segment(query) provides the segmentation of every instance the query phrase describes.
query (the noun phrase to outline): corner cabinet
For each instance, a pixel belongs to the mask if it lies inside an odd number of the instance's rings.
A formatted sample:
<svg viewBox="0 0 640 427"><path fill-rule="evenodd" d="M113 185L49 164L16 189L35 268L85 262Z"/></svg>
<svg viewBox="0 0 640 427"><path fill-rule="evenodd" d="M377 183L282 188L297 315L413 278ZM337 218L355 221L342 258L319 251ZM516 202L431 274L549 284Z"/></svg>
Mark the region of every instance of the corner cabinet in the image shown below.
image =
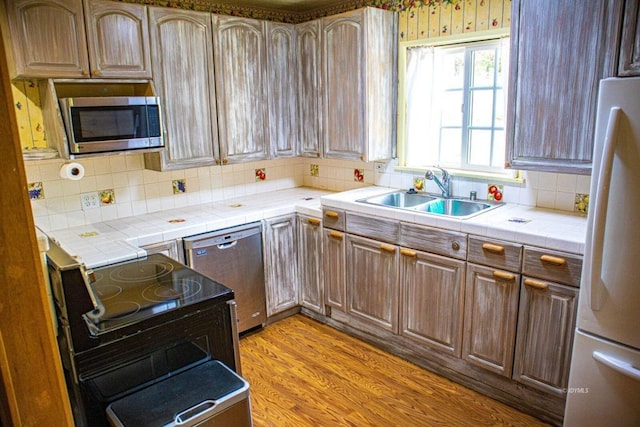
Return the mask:
<svg viewBox="0 0 640 427"><path fill-rule="evenodd" d="M323 18L321 36L323 61L321 70L323 89L322 130L323 134L324 154L327 158L370 161L392 158L394 153L396 109L397 37L397 18L394 12L368 7L350 12Z"/></svg>
<svg viewBox="0 0 640 427"><path fill-rule="evenodd" d="M218 131L216 125L215 86L213 60L211 14L168 8L153 7L149 9L154 80L157 93L161 100L163 109L165 148L162 152L145 154L145 167L154 170L171 170L215 164L214 157L214 148L217 144Z"/></svg>
<svg viewBox="0 0 640 427"><path fill-rule="evenodd" d="M89 60L91 67L91 76L103 78L152 78L147 8L141 5L121 3L110 1L91 0L86 2L85 14Z"/></svg>
<svg viewBox="0 0 640 427"><path fill-rule="evenodd" d="M622 0L607 1L589 0L582 2L578 8L573 0L514 0L512 6L510 64L507 109L507 139L506 166L516 169L587 174L591 171L596 104L599 79L615 75L617 63L616 50Z"/></svg>
<svg viewBox="0 0 640 427"><path fill-rule="evenodd" d="M17 0L6 2L8 20L10 32L4 36L10 38L12 46L9 64L12 68L11 77L74 78L86 78L90 75L83 12L82 0Z"/></svg>
<svg viewBox="0 0 640 427"><path fill-rule="evenodd" d="M620 48L620 56L618 68L618 76L640 76L640 0L626 0L625 5Z"/></svg>
<svg viewBox="0 0 640 427"><path fill-rule="evenodd" d="M298 215L298 259L299 301L301 306L321 314L325 313L324 306L323 263L322 243L322 221L317 218L310 217L303 215Z"/></svg>
<svg viewBox="0 0 640 427"><path fill-rule="evenodd" d="M216 162L222 164L265 159L269 158L269 116L267 96L267 66L265 32L265 22L252 19L213 15L216 81L219 135L219 151L216 156Z"/></svg>
<svg viewBox="0 0 640 427"><path fill-rule="evenodd" d="M296 35L295 26L291 24L270 22L266 22L266 41L268 85L267 84L269 119L269 144L272 158L289 157L296 156L298 151L297 134L297 116L296 51Z"/></svg>
<svg viewBox="0 0 640 427"><path fill-rule="evenodd" d="M297 258L298 252L296 234L296 214L291 214L266 220L264 224L264 239L266 296L267 316L272 316L286 310L296 308L298 304L298 267Z"/></svg>

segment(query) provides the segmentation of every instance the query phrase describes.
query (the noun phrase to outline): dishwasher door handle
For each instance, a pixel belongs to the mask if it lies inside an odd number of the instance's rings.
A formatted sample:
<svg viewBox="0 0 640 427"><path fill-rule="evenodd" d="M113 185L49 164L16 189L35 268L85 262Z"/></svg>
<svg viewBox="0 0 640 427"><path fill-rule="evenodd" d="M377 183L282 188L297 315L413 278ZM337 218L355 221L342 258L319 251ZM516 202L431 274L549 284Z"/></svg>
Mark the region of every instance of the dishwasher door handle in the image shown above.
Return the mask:
<svg viewBox="0 0 640 427"><path fill-rule="evenodd" d="M234 247L238 242L238 240L235 240L235 241L218 244L217 247L219 249L228 249Z"/></svg>

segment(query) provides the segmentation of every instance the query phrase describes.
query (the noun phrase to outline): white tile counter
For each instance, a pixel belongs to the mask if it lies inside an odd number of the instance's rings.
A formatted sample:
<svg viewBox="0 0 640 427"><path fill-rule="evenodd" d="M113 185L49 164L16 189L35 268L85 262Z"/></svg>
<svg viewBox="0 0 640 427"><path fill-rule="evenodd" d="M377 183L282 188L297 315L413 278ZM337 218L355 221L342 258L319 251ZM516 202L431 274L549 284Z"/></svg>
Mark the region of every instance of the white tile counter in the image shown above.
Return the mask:
<svg viewBox="0 0 640 427"><path fill-rule="evenodd" d="M48 232L48 236L54 240L68 253L93 268L131 259L146 255L141 246L184 237L296 212L317 217L321 217L320 197L331 193L327 191L303 187L295 188L200 205L174 209L99 223Z"/></svg>
<svg viewBox="0 0 640 427"><path fill-rule="evenodd" d="M322 206L337 208L365 214L373 215L456 231L503 240L507 240L545 248L583 254L585 245L586 225L586 217L569 212L508 204L467 219L458 219L386 207L372 205L356 202L356 200L395 191L394 189L375 186L322 196Z"/></svg>

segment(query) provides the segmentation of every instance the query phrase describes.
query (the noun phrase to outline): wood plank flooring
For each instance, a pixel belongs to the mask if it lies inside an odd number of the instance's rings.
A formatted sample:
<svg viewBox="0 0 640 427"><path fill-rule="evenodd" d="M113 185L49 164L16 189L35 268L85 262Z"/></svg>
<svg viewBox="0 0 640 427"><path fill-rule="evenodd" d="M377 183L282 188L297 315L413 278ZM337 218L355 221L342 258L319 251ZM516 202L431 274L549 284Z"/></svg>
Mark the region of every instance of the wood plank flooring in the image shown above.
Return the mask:
<svg viewBox="0 0 640 427"><path fill-rule="evenodd" d="M519 411L448 380L332 328L301 315L295 315L268 326L256 333L243 337L240 342L242 371L250 386L254 426L300 427L309 426L541 426L546 424Z"/></svg>

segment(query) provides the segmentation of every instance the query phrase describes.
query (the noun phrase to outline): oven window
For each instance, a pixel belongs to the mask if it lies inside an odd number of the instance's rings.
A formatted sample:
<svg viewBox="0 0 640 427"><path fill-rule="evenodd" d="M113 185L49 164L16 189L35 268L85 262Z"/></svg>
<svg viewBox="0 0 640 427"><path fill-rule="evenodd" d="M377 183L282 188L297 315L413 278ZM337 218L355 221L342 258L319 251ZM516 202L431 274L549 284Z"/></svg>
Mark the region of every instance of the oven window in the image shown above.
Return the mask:
<svg viewBox="0 0 640 427"><path fill-rule="evenodd" d="M107 107L73 107L71 110L73 124L74 136L76 142L85 142L142 138L148 137L146 110L147 107L143 105L131 105L129 106Z"/></svg>

